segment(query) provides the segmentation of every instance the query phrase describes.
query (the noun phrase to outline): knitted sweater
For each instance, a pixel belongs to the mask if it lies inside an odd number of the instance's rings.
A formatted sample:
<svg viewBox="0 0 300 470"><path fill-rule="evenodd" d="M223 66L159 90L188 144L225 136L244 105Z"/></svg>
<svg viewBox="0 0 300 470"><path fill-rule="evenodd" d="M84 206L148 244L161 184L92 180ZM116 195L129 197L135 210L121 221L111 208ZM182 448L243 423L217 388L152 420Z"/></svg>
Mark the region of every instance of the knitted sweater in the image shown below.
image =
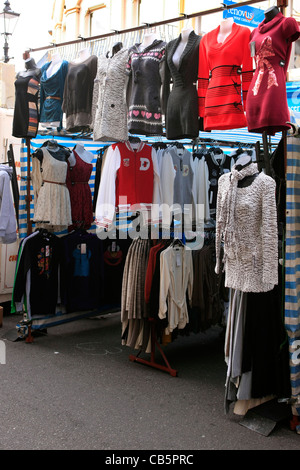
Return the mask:
<svg viewBox="0 0 300 470"><path fill-rule="evenodd" d="M258 173L257 165L253 163L238 172L235 164L231 171L233 172L222 175L219 180L217 203L216 234L216 250L217 260L215 269L218 274L220 270L220 256L221 242L224 241L224 256L225 286L245 292L265 292L271 290L278 282L278 243L277 220L275 193L275 181L263 173L259 173L249 186L243 187L238 187L238 181L246 177Z"/></svg>

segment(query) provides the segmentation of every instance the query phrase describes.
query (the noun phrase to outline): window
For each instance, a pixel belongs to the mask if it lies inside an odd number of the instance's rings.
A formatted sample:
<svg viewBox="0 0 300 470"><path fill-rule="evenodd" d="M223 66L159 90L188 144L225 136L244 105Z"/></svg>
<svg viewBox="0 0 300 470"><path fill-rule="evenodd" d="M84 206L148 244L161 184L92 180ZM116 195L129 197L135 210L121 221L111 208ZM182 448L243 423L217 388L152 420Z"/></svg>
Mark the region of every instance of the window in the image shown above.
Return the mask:
<svg viewBox="0 0 300 470"><path fill-rule="evenodd" d="M97 5L88 9L86 14L89 19L89 35L94 36L104 34L110 32L110 11L109 6L106 2L101 4Z"/></svg>

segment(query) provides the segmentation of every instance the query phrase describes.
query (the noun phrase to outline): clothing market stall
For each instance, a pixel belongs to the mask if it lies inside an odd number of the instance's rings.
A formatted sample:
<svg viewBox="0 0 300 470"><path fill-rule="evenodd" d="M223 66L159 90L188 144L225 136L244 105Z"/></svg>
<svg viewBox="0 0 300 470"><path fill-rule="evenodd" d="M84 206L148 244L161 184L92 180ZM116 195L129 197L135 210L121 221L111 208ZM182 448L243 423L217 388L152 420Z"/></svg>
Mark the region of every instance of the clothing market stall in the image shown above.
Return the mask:
<svg viewBox="0 0 300 470"><path fill-rule="evenodd" d="M294 400L299 397L298 371L293 362L299 331L299 308L291 312L296 299L297 277L294 254L296 230L290 225L296 220L283 215L296 201L287 199L286 209L284 180L287 175L287 197L298 166L287 159L287 133L290 128L285 83L292 43L299 37L299 28L293 18L284 18L285 1L265 11L265 21L253 31L226 18L217 28L201 36L188 26L178 35L172 23L224 11L226 6L91 38L79 41L28 51L35 56L44 50L48 53L36 63L32 56L26 60L26 70L17 77L17 90L30 89L29 98L15 107L14 135L23 138L20 236L22 240L17 267L13 306L24 304L32 328L43 328L113 309L113 305L103 300L101 290L111 295L108 258L118 266L118 307L121 312L122 344L138 351L137 355L130 354L130 359L177 375L177 371L170 366L163 347L182 335L197 333L217 324L226 324L225 360L228 365L225 392L225 410L234 402L236 411L243 414L255 403L276 397ZM38 281L35 285L36 305L29 301L28 272L34 273L28 259L33 252L38 258L36 278L42 273L50 277L49 258L60 267L52 281L56 301L49 301L52 311L33 315L40 307ZM97 280L95 303L75 311L81 300L68 283L70 258L75 278ZM78 209L83 203L78 191L88 187L89 217L84 225ZM268 113L275 92L278 109L277 113ZM22 113L24 107L29 110L25 128ZM239 3L239 7L260 3L251 0ZM37 90L41 90L40 115L38 111ZM83 167L75 182L76 165ZM166 365L157 361L157 349ZM286 358L289 336L290 362ZM286 58L278 65L278 58Z"/></svg>

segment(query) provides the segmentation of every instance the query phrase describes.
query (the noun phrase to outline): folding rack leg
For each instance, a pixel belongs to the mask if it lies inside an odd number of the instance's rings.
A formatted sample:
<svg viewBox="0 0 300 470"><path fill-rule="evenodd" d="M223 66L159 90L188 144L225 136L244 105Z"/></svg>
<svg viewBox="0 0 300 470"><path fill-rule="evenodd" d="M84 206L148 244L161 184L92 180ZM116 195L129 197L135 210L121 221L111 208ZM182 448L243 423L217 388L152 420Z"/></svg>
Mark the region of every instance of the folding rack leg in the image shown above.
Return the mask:
<svg viewBox="0 0 300 470"><path fill-rule="evenodd" d="M173 369L170 365L156 337L155 330L155 326L152 320L151 329L151 356L150 361L139 357L141 351L136 355L130 355L129 358L132 362L137 362L169 373L171 376L176 377L178 374L177 370ZM166 365L165 366L160 364L155 361L155 347L157 347Z"/></svg>

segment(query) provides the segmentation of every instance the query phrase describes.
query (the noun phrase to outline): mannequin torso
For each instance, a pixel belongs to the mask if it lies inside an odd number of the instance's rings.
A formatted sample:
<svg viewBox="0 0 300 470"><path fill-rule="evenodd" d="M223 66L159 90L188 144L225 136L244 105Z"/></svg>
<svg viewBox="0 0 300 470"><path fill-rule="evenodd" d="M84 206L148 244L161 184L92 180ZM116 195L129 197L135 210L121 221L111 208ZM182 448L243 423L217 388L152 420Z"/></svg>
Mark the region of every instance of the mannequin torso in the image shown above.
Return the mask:
<svg viewBox="0 0 300 470"><path fill-rule="evenodd" d="M90 52L88 48L85 48L80 51L79 50L78 56L74 61L75 63L79 63L83 62L91 56Z"/></svg>
<svg viewBox="0 0 300 470"><path fill-rule="evenodd" d="M174 64L177 68L179 67L180 59L185 48L190 34L193 30L193 28L189 27L190 28L186 28L181 31L181 39L175 52L172 59Z"/></svg>
<svg viewBox="0 0 300 470"><path fill-rule="evenodd" d="M94 156L93 154L85 149L83 145L79 144L76 144L76 146L74 148L75 151L80 158L85 162L89 164L92 163ZM76 163L76 158L73 152L72 152L69 159L70 166L73 167Z"/></svg>
<svg viewBox="0 0 300 470"><path fill-rule="evenodd" d="M269 8L264 12L265 18L265 22L269 22L270 21L280 12L278 8L279 7L274 6Z"/></svg>
<svg viewBox="0 0 300 470"><path fill-rule="evenodd" d="M239 172L241 170L252 163L252 157L247 154L243 154L238 159L236 163L236 168ZM260 173L255 173L255 174L244 177L243 179L238 181L238 188L242 188L250 186L255 179L258 175Z"/></svg>
<svg viewBox="0 0 300 470"><path fill-rule="evenodd" d="M141 51L145 49L147 47L151 45L157 38L156 34L154 33L148 33L150 34L145 34L142 42L139 47Z"/></svg>
<svg viewBox="0 0 300 470"><path fill-rule="evenodd" d="M35 62L33 58L30 58L25 61L25 70L20 72L18 72L17 77L24 77L24 78L32 76L38 78L40 78L41 74L41 70L37 67Z"/></svg>
<svg viewBox="0 0 300 470"><path fill-rule="evenodd" d="M61 56L57 53L58 54L54 54L51 59L51 62L46 72L47 78L51 77L53 75L57 72L61 65L62 61Z"/></svg>
<svg viewBox="0 0 300 470"><path fill-rule="evenodd" d="M218 37L217 39L218 43L223 43L226 39L231 33L233 24L233 18L228 18L221 21L220 26Z"/></svg>

